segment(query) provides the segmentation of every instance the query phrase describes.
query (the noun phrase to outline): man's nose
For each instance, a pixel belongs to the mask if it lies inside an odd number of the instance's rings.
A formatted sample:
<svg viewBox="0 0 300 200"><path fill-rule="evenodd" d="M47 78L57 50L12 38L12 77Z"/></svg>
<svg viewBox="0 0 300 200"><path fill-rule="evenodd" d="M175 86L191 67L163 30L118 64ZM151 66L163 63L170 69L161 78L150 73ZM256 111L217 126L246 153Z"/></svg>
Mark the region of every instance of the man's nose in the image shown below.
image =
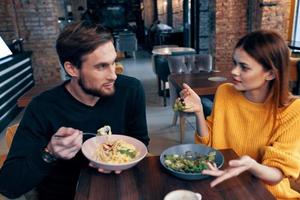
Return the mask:
<svg viewBox="0 0 300 200"><path fill-rule="evenodd" d="M115 80L117 77L115 69L116 69L115 64L113 64L109 66L108 78L112 80Z"/></svg>

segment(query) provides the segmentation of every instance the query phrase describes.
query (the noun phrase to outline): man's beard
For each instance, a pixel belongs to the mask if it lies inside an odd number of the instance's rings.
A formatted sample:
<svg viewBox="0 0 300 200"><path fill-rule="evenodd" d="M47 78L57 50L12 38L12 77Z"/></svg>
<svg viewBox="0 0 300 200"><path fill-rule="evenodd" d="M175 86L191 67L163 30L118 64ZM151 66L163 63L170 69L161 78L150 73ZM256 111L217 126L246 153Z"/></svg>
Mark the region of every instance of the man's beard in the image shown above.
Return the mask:
<svg viewBox="0 0 300 200"><path fill-rule="evenodd" d="M78 83L80 87L86 94L91 95L97 97L103 97L112 96L115 92L115 88L112 89L110 93L106 93L99 89L87 88L84 83L85 83L84 79L83 78L79 78L78 81Z"/></svg>

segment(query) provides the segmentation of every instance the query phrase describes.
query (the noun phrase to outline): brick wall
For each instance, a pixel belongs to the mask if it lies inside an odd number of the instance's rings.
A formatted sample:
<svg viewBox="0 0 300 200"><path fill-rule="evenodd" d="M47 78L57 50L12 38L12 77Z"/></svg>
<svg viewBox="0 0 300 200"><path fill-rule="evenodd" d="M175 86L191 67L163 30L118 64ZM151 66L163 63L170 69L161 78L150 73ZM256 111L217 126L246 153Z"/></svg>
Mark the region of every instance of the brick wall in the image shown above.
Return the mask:
<svg viewBox="0 0 300 200"><path fill-rule="evenodd" d="M14 10L13 0L1 0L0 3L0 34L5 42L8 44L10 44L12 40L18 37L17 26L16 22L16 18Z"/></svg>
<svg viewBox="0 0 300 200"><path fill-rule="evenodd" d="M162 1L164 0L158 0L157 3L158 14L158 18L160 21L160 23L165 24L167 24L167 5L165 4L166 0Z"/></svg>
<svg viewBox="0 0 300 200"><path fill-rule="evenodd" d="M172 19L172 28L174 28L174 30L182 29L183 25L183 0L173 0L172 3L172 14L173 12ZM158 0L157 3L158 14L158 18L162 24L167 24L167 6L165 3L168 1L166 0Z"/></svg>
<svg viewBox="0 0 300 200"><path fill-rule="evenodd" d="M24 39L24 49L27 51L33 51L32 58L32 65L34 72L34 78L37 83L46 83L60 80L59 63L55 48L55 42L59 32L57 20L58 18L58 9L57 0L35 0L27 1L5 0L0 3L1 5L0 16L6 16L1 18L0 23L0 34L4 36L5 40L9 41L19 36ZM7 22L2 21L3 18ZM16 22L16 26L12 24Z"/></svg>
<svg viewBox="0 0 300 200"><path fill-rule="evenodd" d="M216 1L216 27L215 56L215 66L221 70L230 68L232 65L232 55L233 49L238 39L248 32L249 28L247 12L248 0L228 0L226 1ZM266 29L277 30L286 40L288 37L288 32L289 28L291 1L287 0L277 0L277 5L272 7L266 6L260 8L262 18L261 19L261 28ZM269 0L265 0L262 2L269 2ZM257 0L256 3L260 3ZM255 13L249 13L252 15Z"/></svg>
<svg viewBox="0 0 300 200"><path fill-rule="evenodd" d="M143 0L144 8L143 15L144 21L144 25L148 30L153 23L155 18L154 13L155 6L152 1L153 0Z"/></svg>
<svg viewBox="0 0 300 200"><path fill-rule="evenodd" d="M286 39L288 38L288 35L290 18L291 0L278 0L276 6L266 7L268 6L266 6L262 8L262 22L261 27L264 29L276 30L277 31ZM264 2L270 2L265 0L264 0Z"/></svg>
<svg viewBox="0 0 300 200"><path fill-rule="evenodd" d="M183 27L183 0L177 0L172 2L173 12L173 27L175 30L182 29Z"/></svg>
<svg viewBox="0 0 300 200"><path fill-rule="evenodd" d="M215 68L220 70L229 69L232 65L232 55L233 49L238 39L242 36L247 33L247 6L248 0L228 0L226 1L216 1L216 20L215 53Z"/></svg>

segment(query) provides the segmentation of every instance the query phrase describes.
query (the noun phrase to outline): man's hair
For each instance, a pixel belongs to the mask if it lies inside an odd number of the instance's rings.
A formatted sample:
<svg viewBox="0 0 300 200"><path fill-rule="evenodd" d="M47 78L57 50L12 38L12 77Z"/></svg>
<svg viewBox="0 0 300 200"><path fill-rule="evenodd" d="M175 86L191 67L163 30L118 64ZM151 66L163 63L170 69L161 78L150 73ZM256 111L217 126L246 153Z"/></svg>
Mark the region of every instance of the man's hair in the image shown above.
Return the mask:
<svg viewBox="0 0 300 200"><path fill-rule="evenodd" d="M113 41L113 38L111 34L107 29L100 25L91 23L84 21L68 25L64 29L60 34L57 40L56 44L56 48L60 61L63 66L66 61L70 62L78 68L80 68L82 63L82 57L92 52L101 45L110 41Z"/></svg>

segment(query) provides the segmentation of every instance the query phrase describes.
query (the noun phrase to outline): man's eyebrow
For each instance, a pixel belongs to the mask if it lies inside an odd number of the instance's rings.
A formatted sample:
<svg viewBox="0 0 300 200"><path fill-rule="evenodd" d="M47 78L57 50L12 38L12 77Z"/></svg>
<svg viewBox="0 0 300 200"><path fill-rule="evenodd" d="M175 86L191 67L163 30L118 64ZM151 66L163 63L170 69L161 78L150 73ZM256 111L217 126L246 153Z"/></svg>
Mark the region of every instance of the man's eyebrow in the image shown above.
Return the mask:
<svg viewBox="0 0 300 200"><path fill-rule="evenodd" d="M109 65L115 63L115 59L114 61L110 63L111 62L101 62L94 64L94 66L98 66Z"/></svg>
<svg viewBox="0 0 300 200"><path fill-rule="evenodd" d="M110 63L105 62L102 62L94 64L94 66L99 66L108 65Z"/></svg>

